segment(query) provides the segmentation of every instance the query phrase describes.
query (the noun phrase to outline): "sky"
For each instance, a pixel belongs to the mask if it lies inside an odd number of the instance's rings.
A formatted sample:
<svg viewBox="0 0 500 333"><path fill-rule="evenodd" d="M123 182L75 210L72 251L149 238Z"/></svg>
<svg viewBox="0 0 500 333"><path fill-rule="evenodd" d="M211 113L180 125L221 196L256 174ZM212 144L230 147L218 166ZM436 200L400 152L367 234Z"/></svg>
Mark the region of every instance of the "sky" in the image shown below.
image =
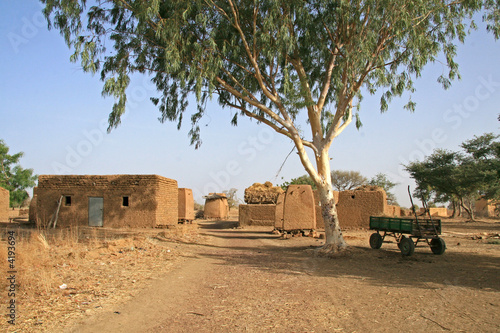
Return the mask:
<svg viewBox="0 0 500 333"><path fill-rule="evenodd" d="M197 150L190 143L188 135L190 124L186 121L179 131L176 123L159 123L160 113L150 101L157 93L147 77L135 75L128 91L129 104L120 126L107 134L107 120L114 99L101 97L102 83L98 77L83 72L77 63L69 62L71 53L56 30L49 30L41 12L41 4L33 0L2 0L0 6L0 136L10 148L10 153L25 152L20 164L25 168L32 168L36 174L156 174L177 180L179 187L192 188L195 200L201 203L205 194L236 188L238 198L243 199L244 189L255 182L279 184L306 173L295 152L286 159L293 146L289 139L247 118L240 118L237 127L229 125L234 111L228 108L222 108L214 102L209 103L207 116L201 120L202 147ZM398 183L394 190L399 204L404 207L410 206L406 186L416 186L402 166L430 155L434 149L460 150L460 143L487 132L499 134L500 94L500 41L495 41L492 34L487 33L484 24L479 24L479 29L471 34L465 44L459 46L456 60L460 66L461 80L455 81L450 89L444 91L436 78L447 70L442 63L430 64L416 82L416 91L411 98L418 106L413 114L403 108L409 96L392 100L387 112L380 114L379 96L364 96L360 113L363 126L358 131L353 123L335 139L330 150L332 170L354 170L369 178L383 172L392 181Z"/></svg>

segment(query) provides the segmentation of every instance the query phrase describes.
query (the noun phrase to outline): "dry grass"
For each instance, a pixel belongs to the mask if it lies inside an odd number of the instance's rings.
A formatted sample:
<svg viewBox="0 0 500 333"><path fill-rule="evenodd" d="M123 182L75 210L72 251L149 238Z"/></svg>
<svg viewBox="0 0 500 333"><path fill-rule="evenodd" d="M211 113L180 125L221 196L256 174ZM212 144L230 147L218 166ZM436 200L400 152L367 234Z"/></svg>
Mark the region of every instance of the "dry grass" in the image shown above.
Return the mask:
<svg viewBox="0 0 500 333"><path fill-rule="evenodd" d="M0 326L0 331L14 332L57 331L83 316L92 314L100 309L132 296L145 285L152 275L168 270L180 257L176 241L195 241L197 233L186 232L186 225L177 229L161 231L155 230L109 230L85 228L70 228L62 230L31 230L30 232L20 229L16 230L16 291L17 317L15 326L8 325L3 317ZM3 273L8 271L6 236L4 232L0 247L0 269ZM8 281L2 277L0 284L2 292L0 306L4 308L8 300Z"/></svg>

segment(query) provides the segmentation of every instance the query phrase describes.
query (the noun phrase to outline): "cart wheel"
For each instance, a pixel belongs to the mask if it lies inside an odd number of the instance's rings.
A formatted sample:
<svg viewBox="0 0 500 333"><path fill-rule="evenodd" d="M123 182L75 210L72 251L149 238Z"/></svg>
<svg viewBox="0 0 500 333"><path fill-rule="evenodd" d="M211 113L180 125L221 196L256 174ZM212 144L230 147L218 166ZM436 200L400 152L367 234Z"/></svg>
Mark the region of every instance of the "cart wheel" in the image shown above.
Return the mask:
<svg viewBox="0 0 500 333"><path fill-rule="evenodd" d="M399 243L399 247L403 256L410 256L414 253L415 247L415 245L413 241L409 238L406 238L406 237L400 240L402 241Z"/></svg>
<svg viewBox="0 0 500 333"><path fill-rule="evenodd" d="M382 236L378 233L374 233L370 236L370 240L369 240L371 248L374 249L378 249L382 246L383 240Z"/></svg>
<svg viewBox="0 0 500 333"><path fill-rule="evenodd" d="M445 241L441 238L437 237L439 238L433 238L430 243L430 246L433 253L437 255L441 255L445 252L446 248L446 246Z"/></svg>
<svg viewBox="0 0 500 333"><path fill-rule="evenodd" d="M401 241L402 243L403 239L406 239L406 236L402 235L401 234L401 238L400 238L398 243L397 244L398 247L401 251Z"/></svg>

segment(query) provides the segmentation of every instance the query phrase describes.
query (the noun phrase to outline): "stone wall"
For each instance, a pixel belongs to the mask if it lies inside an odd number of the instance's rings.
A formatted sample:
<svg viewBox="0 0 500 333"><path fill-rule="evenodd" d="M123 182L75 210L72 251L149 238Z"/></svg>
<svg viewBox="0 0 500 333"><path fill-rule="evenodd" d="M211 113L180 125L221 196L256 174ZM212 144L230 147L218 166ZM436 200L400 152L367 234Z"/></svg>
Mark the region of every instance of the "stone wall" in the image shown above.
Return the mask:
<svg viewBox="0 0 500 333"><path fill-rule="evenodd" d="M194 220L195 216L194 209L194 200L193 195L191 189L183 188L178 188L178 217L179 221L190 221Z"/></svg>
<svg viewBox="0 0 500 333"><path fill-rule="evenodd" d="M275 226L275 221L276 205L272 204L239 204L239 222L240 226Z"/></svg>
<svg viewBox="0 0 500 333"><path fill-rule="evenodd" d="M168 225L177 224L178 210L177 206L178 194L176 181L155 175L117 175L101 176L87 175L77 176L73 175L63 176L41 175L38 182L36 206L37 220L41 225L47 225L57 208L58 202L62 196L62 201L57 222L57 226L89 225L89 197L103 197L103 227L155 227L159 225Z"/></svg>
<svg viewBox="0 0 500 333"><path fill-rule="evenodd" d="M0 188L0 222L8 222L9 220L9 209L10 195L8 190L1 187Z"/></svg>

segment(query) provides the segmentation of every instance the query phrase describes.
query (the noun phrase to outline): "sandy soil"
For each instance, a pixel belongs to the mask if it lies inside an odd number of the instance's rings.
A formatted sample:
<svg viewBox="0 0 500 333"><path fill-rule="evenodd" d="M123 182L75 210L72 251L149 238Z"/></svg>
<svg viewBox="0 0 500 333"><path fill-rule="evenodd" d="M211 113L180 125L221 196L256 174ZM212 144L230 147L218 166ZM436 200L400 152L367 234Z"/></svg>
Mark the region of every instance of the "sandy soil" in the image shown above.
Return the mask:
<svg viewBox="0 0 500 333"><path fill-rule="evenodd" d="M86 310L49 330L56 332L336 332L437 332L441 331L462 332L500 332L500 241L493 236L500 233L500 222L491 221L484 223L445 222L443 228L447 249L443 256L433 255L427 245L419 245L412 257L402 257L395 243L384 244L380 250L372 250L367 243L371 232L367 230L345 231L345 237L351 248L347 255L333 259L316 256L314 249L322 244L322 240L308 237L283 238L270 232L270 227L235 229L233 222L204 222L199 224L198 236L191 241L155 238L155 246L176 249L178 259L165 270L153 271L143 283L128 284L129 294L119 302L103 302L99 309ZM35 325L26 331L44 330ZM128 269L141 270L139 261L136 266Z"/></svg>

